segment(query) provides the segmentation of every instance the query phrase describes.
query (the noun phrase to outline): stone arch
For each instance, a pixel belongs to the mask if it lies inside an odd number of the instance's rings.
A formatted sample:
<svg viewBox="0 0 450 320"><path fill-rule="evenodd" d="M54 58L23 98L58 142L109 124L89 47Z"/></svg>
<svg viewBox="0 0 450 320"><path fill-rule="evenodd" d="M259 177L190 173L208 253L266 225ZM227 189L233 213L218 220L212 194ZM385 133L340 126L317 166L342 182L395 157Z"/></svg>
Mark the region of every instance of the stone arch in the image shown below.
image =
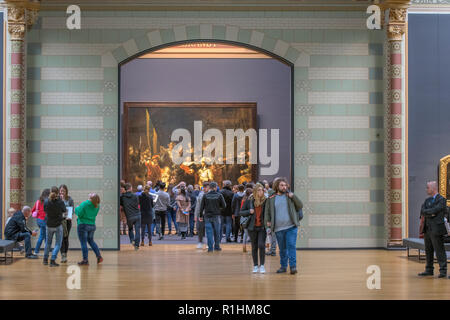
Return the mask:
<svg viewBox="0 0 450 320"><path fill-rule="evenodd" d="M250 47L268 54L293 66L304 67L309 67L309 55L304 52L299 51L284 40L272 38L262 31L243 29L237 26L226 25L200 24L198 25L181 25L166 29L158 29L150 31L143 36L132 38L124 42L118 47L102 55L101 60L102 67L116 67L120 64L134 58L147 51L152 51L173 44L189 41L222 41Z"/></svg>

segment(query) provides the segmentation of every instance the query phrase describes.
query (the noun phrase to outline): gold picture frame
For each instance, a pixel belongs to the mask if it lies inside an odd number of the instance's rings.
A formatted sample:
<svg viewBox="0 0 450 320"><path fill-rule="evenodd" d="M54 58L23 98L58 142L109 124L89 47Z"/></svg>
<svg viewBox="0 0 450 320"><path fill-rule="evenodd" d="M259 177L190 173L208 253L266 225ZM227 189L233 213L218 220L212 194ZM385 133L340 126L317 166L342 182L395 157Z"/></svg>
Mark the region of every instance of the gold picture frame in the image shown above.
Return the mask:
<svg viewBox="0 0 450 320"><path fill-rule="evenodd" d="M448 167L450 163L450 155L448 155L440 159L439 168L439 192L441 195L447 199L447 206L450 206L450 197L447 196L449 191L447 187L449 182L448 177Z"/></svg>

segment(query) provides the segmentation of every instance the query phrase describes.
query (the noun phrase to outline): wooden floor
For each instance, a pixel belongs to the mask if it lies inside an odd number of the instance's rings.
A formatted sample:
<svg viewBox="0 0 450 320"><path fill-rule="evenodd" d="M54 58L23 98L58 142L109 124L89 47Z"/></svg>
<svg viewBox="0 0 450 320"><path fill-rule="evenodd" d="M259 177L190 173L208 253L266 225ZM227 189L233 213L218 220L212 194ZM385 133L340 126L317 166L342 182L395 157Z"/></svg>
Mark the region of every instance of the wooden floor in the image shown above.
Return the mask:
<svg viewBox="0 0 450 320"><path fill-rule="evenodd" d="M51 268L42 265L42 260L27 260L19 257L10 265L0 265L0 299L450 299L450 279L418 278L417 273L424 270L424 262L418 262L416 258L407 260L405 251L363 250L298 251L299 274L295 275L274 273L279 266L279 257L267 257L266 266L267 274L251 274L252 263L250 253L242 253L242 245L224 243L222 252L210 253L197 249L191 244L163 244L142 248L137 253L128 245L120 251L103 251L105 262L100 265L93 264L82 268L81 290L69 290L66 286L67 277L67 267ZM366 268L370 265L379 265L382 273L381 290L368 290L366 286L367 277ZM73 264L80 259L81 251L70 251L69 256L69 264ZM90 261L95 263L95 258L90 251Z"/></svg>

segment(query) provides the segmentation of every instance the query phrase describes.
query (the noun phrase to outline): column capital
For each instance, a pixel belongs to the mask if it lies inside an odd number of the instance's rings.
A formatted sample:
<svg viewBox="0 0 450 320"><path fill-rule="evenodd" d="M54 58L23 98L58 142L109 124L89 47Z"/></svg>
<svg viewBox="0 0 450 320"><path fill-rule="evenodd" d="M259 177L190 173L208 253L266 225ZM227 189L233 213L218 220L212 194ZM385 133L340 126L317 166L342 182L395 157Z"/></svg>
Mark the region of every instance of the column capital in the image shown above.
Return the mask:
<svg viewBox="0 0 450 320"><path fill-rule="evenodd" d="M410 5L411 0L388 0L382 4L384 10L389 9L389 21L387 25L387 35L388 41L402 41L403 36L406 31L406 24L407 10Z"/></svg>
<svg viewBox="0 0 450 320"><path fill-rule="evenodd" d="M8 31L11 37L11 40L16 40L23 41L25 36L26 29L32 25L36 21L38 14L40 6L40 0L7 0L7 9Z"/></svg>

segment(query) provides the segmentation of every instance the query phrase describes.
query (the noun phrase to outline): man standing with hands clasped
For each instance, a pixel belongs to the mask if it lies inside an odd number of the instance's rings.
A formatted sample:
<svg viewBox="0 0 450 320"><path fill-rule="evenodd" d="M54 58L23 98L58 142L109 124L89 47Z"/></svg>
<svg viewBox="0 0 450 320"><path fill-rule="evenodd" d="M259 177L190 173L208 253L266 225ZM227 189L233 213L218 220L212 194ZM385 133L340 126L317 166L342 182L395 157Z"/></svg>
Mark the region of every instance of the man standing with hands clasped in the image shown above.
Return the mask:
<svg viewBox="0 0 450 320"><path fill-rule="evenodd" d="M303 207L302 203L296 195L288 191L287 182L286 178L276 178L273 184L273 188L275 193L266 200L264 221L266 226L271 228L272 232L275 232L279 247L281 268L276 273L285 273L287 270L288 261L289 259L290 274L297 274L296 261L296 244L299 221L298 211Z"/></svg>
<svg viewBox="0 0 450 320"><path fill-rule="evenodd" d="M427 182L426 193L431 197L427 198L422 206L420 215L425 217L424 230L424 235L426 258L426 267L424 272L417 274L420 276L432 276L434 271L434 251L436 255L440 268L439 278L446 278L447 274L447 258L444 243L444 236L447 232L444 222L444 216L447 210L446 199L438 193L438 186L436 181Z"/></svg>

